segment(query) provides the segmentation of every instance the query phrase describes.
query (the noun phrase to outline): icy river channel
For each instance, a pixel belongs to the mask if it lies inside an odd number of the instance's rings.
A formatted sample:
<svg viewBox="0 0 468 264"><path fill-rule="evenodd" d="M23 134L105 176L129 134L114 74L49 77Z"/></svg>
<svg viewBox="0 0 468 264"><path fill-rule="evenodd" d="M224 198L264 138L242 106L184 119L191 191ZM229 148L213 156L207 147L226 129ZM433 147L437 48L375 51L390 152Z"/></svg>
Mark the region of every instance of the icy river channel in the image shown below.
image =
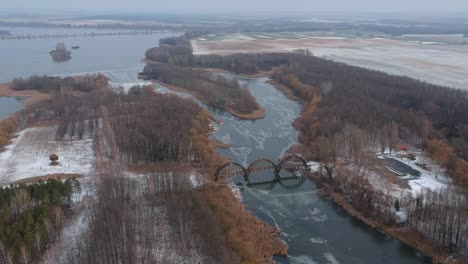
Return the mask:
<svg viewBox="0 0 468 264"><path fill-rule="evenodd" d="M287 189L278 184L267 190L263 190L244 187L240 189L243 201L249 210L259 218L282 229L281 238L289 245L289 255L285 257L274 257L276 263L321 263L340 264L415 263L431 263L428 259L423 257L413 249L377 230L368 227L348 216L330 201L319 196L317 187L307 179L303 184L293 189ZM0 41L0 54L10 59L1 62L0 82L7 82L16 77L26 77L45 74L65 76L100 72L108 76L112 85L129 87L143 82L137 80L137 74L144 66L140 60L147 48L157 45L159 38L176 35L180 33L162 33L154 35L130 36L114 36L94 38L77 37L60 40L16 40ZM289 99L274 87L266 82L267 78L249 79L231 75L247 85L259 103L266 111L266 118L253 121L238 119L226 112L208 107L197 101L223 122L215 125L216 131L211 137L230 144L231 148L217 150L222 154L237 162L246 165L258 158L265 158L276 160L293 144L297 142L298 133L291 125L300 113L301 105ZM80 45L82 48L74 53L71 62L58 64L52 62L48 54L58 41L63 41L69 45ZM7 110L0 110L0 116L18 110L13 98L1 99L1 106L8 106ZM172 92L157 84L156 89L161 92ZM181 97L189 95L178 93Z"/></svg>

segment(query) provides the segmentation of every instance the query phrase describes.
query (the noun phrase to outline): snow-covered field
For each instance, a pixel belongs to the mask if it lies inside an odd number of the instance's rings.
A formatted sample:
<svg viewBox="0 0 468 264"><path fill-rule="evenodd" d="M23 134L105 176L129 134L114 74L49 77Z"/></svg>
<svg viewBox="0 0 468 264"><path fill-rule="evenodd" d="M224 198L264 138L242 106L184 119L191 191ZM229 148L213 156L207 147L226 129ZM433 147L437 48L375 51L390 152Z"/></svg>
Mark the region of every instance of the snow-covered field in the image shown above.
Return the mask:
<svg viewBox="0 0 468 264"><path fill-rule="evenodd" d="M236 35L214 40L192 40L192 47L195 55L214 54L224 55L236 53L283 52L289 52L299 49L309 49L314 55L349 64L386 72L391 74L407 76L441 85L463 89L468 89L468 45L460 43L455 44L421 41L410 41L406 39L394 39L382 37L365 38L359 37L321 37L307 36L300 38L283 38L276 36L272 39L259 38L255 39L240 38ZM468 43L468 39L464 38L462 43Z"/></svg>
<svg viewBox="0 0 468 264"><path fill-rule="evenodd" d="M93 144L93 140L87 136L82 140L63 140L59 141L55 140L56 131L59 126L56 125L47 127L35 127L22 130L12 142L4 151L0 153L0 185L5 185L23 179L51 174L87 174L90 170L94 159ZM54 153L59 156L59 165L55 166L50 165L49 155Z"/></svg>

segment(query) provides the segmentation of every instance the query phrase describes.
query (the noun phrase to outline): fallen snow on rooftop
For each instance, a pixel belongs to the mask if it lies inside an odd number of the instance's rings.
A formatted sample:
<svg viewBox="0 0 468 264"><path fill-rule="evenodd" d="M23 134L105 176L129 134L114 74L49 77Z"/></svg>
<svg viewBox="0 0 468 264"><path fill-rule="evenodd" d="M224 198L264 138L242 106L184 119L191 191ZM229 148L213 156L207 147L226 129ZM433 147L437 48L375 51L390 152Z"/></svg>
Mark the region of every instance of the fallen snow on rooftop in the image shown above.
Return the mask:
<svg viewBox="0 0 468 264"><path fill-rule="evenodd" d="M29 128L22 130L12 142L4 151L0 153L0 185L5 185L23 179L50 174L64 173L67 174L86 174L90 171L93 161L94 153L92 148L93 140L89 138L82 140L68 140L56 141L55 137L58 126L54 126ZM59 156L59 165L55 166L50 165L49 155L54 153Z"/></svg>

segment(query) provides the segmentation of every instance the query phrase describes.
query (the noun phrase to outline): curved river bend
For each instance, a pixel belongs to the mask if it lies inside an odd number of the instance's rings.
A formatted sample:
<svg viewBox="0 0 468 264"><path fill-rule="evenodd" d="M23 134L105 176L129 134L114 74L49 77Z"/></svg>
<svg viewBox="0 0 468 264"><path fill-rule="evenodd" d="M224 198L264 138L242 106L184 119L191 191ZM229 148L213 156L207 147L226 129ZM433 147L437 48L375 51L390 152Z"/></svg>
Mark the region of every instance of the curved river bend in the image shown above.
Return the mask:
<svg viewBox="0 0 468 264"><path fill-rule="evenodd" d="M394 239L362 224L349 217L331 202L319 196L315 185L307 180L300 186L294 189L287 189L278 184L268 191L249 188L241 188L242 198L248 209L261 219L273 225L279 226L283 231L280 237L289 244L289 255L285 257L274 257L277 263L321 263L340 264L419 263L431 263L426 259L420 257L416 251ZM70 62L58 64L52 62L48 53L60 39L0 41L0 57L9 59L0 60L0 82L7 82L16 77L28 77L35 74L68 75L91 72L101 72L108 76L113 84L128 87L135 84L142 84L137 79L137 74L144 66L140 60L146 49L156 45L160 38L180 33L165 33L160 35L116 36L89 38L82 37L63 39L69 46L77 44L81 47ZM223 111L202 105L223 122L221 125L215 125L217 130L211 137L231 144L231 148L218 150L221 154L245 165L258 158L267 158L275 160L287 149L297 141L298 132L291 125L300 112L301 106L285 96L273 86L265 82L268 78L250 79L229 75L248 85L252 93L260 104L266 111L266 118L257 121L240 120ZM12 98L4 99L0 98L0 105L13 104ZM162 92L172 92L158 84L157 89ZM8 112L17 110L15 105L8 105ZM10 61L16 62L13 66ZM189 95L177 93L182 96Z"/></svg>
<svg viewBox="0 0 468 264"><path fill-rule="evenodd" d="M287 189L277 183L271 190L263 190L245 187L241 187L242 199L249 210L262 220L282 229L281 238L289 245L289 255L285 257L274 257L276 263L291 263L370 264L389 264L400 263L404 264L425 263L431 263L430 259L422 257L414 249L387 235L369 227L350 217L330 201L319 196L317 186L308 180L301 185L293 189ZM241 164L246 165L258 158L267 158L275 161L282 155L284 151L297 142L298 133L291 125L300 113L300 104L288 98L273 86L267 83L267 78L250 79L232 75L226 75L237 79L242 83L247 84L259 103L266 111L266 118L258 120L241 120L224 111L203 106L222 121L222 125L216 125L216 131L212 137L218 140L231 144L231 148L217 150L222 154ZM167 89L157 84L157 90L164 92L172 92Z"/></svg>

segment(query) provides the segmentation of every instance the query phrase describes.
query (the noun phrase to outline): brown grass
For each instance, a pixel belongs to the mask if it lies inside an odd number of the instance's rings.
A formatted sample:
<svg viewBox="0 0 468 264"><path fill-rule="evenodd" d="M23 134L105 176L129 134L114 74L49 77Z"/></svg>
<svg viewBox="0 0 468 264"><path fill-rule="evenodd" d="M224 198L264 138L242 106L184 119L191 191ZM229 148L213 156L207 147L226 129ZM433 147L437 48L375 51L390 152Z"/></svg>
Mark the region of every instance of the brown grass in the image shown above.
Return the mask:
<svg viewBox="0 0 468 264"><path fill-rule="evenodd" d="M11 88L11 84L9 83L2 83L4 84L0 84L0 96L7 97L21 97L26 99L22 101L23 106L27 107L44 100L50 99L50 98L49 94L41 93L37 91L32 90L16 91L12 90Z"/></svg>
<svg viewBox="0 0 468 264"><path fill-rule="evenodd" d="M241 257L241 263L273 263L271 257L274 255L287 255L287 246L278 237L281 231L259 220L246 209L234 196L230 188L223 184L209 184L204 188L203 192L209 204L222 226L225 234L228 245L235 253Z"/></svg>

